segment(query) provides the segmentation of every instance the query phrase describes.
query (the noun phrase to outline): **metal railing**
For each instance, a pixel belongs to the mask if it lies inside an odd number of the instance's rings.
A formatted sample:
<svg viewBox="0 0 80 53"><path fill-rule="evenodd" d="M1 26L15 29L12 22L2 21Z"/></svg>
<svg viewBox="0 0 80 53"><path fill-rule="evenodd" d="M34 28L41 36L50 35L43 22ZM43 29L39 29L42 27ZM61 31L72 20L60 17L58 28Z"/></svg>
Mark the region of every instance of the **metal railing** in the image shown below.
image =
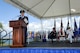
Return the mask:
<svg viewBox="0 0 80 53"><path fill-rule="evenodd" d="M13 35L11 34L12 32L11 30L8 34L6 30L2 29L0 32L0 44L1 47L6 46L10 46L10 41L13 39L9 36ZM2 33L5 32L6 34L5 35L1 34Z"/></svg>
<svg viewBox="0 0 80 53"><path fill-rule="evenodd" d="M10 32L5 35L5 37L2 37L2 40L5 40L3 44L5 44L7 41L8 43L7 47L8 46L10 46L11 41L9 41L13 39L10 37L12 32L13 31ZM9 38L5 38L7 36ZM5 45L1 45L3 46Z"/></svg>

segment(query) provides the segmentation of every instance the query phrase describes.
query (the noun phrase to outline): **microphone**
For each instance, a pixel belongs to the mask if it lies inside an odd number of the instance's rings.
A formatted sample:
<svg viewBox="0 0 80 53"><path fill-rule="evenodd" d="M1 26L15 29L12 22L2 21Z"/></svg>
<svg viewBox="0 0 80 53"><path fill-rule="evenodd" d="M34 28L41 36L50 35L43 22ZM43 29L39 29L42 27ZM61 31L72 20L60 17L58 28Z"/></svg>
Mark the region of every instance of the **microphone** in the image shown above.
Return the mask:
<svg viewBox="0 0 80 53"><path fill-rule="evenodd" d="M13 20L18 20L18 18L22 15L18 15L12 18L10 19Z"/></svg>

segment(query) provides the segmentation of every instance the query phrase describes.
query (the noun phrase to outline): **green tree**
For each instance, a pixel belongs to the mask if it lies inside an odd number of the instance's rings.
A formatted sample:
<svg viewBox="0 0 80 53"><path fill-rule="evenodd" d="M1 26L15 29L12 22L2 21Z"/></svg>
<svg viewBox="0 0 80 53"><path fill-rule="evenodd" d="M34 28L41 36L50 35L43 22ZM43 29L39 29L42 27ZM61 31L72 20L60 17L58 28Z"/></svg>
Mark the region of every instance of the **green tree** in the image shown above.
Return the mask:
<svg viewBox="0 0 80 53"><path fill-rule="evenodd" d="M3 26L2 23L0 23L0 27L2 30ZM1 44L1 37L0 37L0 44ZM1 36L1 35L0 36Z"/></svg>
<svg viewBox="0 0 80 53"><path fill-rule="evenodd" d="M0 24L0 28L3 28L3 26L1 22Z"/></svg>

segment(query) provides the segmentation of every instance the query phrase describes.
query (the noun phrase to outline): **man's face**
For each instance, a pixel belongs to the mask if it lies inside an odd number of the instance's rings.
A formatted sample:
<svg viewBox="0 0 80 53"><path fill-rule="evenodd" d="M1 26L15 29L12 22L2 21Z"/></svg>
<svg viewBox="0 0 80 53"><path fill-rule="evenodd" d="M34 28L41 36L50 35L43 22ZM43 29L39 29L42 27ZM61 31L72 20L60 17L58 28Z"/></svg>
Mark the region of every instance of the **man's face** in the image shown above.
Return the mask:
<svg viewBox="0 0 80 53"><path fill-rule="evenodd" d="M21 15L24 16L24 12L22 12Z"/></svg>

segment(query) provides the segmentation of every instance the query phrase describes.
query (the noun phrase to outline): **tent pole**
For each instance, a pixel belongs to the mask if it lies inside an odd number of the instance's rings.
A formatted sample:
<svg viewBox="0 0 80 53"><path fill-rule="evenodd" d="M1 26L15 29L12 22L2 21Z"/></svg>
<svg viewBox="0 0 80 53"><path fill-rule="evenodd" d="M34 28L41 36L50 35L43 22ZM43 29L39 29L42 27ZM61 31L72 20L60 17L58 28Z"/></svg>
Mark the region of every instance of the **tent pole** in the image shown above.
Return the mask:
<svg viewBox="0 0 80 53"><path fill-rule="evenodd" d="M42 19L40 19L41 23L41 41L43 38L43 30L44 32L43 28L43 24Z"/></svg>
<svg viewBox="0 0 80 53"><path fill-rule="evenodd" d="M70 0L69 1L69 14L70 12L68 20L70 18L71 23L72 23L71 14L71 4ZM72 24L71 25L72 28Z"/></svg>

